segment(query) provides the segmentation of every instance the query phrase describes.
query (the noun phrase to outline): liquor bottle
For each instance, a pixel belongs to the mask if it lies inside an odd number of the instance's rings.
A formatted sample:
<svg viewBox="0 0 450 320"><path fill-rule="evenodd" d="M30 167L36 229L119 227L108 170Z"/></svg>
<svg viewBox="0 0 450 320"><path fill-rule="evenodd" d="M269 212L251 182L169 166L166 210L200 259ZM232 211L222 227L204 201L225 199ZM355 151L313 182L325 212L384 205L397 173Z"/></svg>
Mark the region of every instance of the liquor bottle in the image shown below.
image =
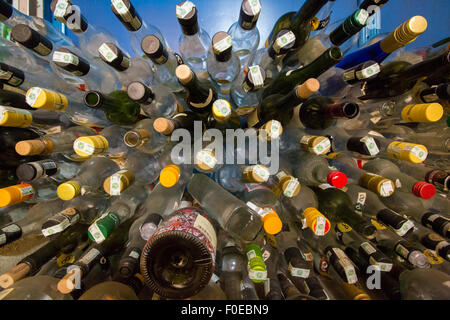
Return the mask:
<svg viewBox="0 0 450 320"><path fill-rule="evenodd" d="M232 24L227 33L232 37L233 45L233 50L238 57L242 68L246 66L248 61L258 48L260 40L260 34L256 25L261 11L261 5L259 0L243 0L242 2L238 21Z"/></svg>
<svg viewBox="0 0 450 320"><path fill-rule="evenodd" d="M79 225L66 231L43 246L33 253L20 260L20 261L16 266L0 276L0 286L5 289L10 287L18 281L30 276L35 275L42 266L49 260L60 252L71 252L73 248L77 247L79 243L81 243L87 240L87 226Z"/></svg>
<svg viewBox="0 0 450 320"><path fill-rule="evenodd" d="M232 84L239 75L241 68L240 61L233 49L233 41L230 34L223 32L217 32L212 39L211 49L208 53L207 64L208 73L215 84L219 87L219 92L225 99L230 93Z"/></svg>
<svg viewBox="0 0 450 320"><path fill-rule="evenodd" d="M368 172L359 168L356 164L351 158L346 157L344 158L340 158L329 160L329 164L334 167L346 174L351 184L358 184L362 187L367 189L375 193L381 197L389 197L394 193L395 189L395 185L393 181L381 176L374 174Z"/></svg>
<svg viewBox="0 0 450 320"><path fill-rule="evenodd" d="M124 136L124 141L127 146L131 148L135 148L141 152L149 154L154 154L161 150L167 143L168 138L155 130L154 129L154 120L150 119L145 119L140 121L134 126L133 130L128 131Z"/></svg>
<svg viewBox="0 0 450 320"><path fill-rule="evenodd" d="M449 278L448 274L432 269L414 269L412 270L407 270L400 275L400 287L402 299L407 300L441 300L439 299L447 300L450 296L450 291L447 285Z"/></svg>
<svg viewBox="0 0 450 320"><path fill-rule="evenodd" d="M271 32L266 43L266 48L268 43L272 43L274 40L276 35L280 30L285 29L289 29L293 31L296 37L296 41L295 48L301 48L308 39L310 32L314 30L315 28L312 22L318 12L327 4L328 0L321 0L317 1L311 0L307 0L303 5L298 12L289 12L280 17L273 27Z"/></svg>
<svg viewBox="0 0 450 320"><path fill-rule="evenodd" d="M62 207L62 210L51 216L47 220L42 223L42 234L46 237L50 237L60 234L70 227L78 224L89 225L109 207L110 200L105 198L92 195L83 195L68 201L65 201Z"/></svg>
<svg viewBox="0 0 450 320"><path fill-rule="evenodd" d="M179 81L183 86L187 92L186 103L192 111L201 114L205 115L210 113L212 108L213 103L218 99L218 95L216 89L208 82L199 80L193 71L186 65L181 65L176 68L176 75Z"/></svg>
<svg viewBox="0 0 450 320"><path fill-rule="evenodd" d="M286 95L282 94L274 94L264 99L258 106L255 112L250 115L248 121L249 127L259 127L270 120L276 120L280 121L282 125L287 125L292 119L294 112L294 108L303 103L312 95L319 90L320 86L318 80L311 78L306 81L302 84L296 87Z"/></svg>
<svg viewBox="0 0 450 320"><path fill-rule="evenodd" d="M133 81L141 81L150 84L153 80L153 73L150 64L145 60L141 58L131 58L125 55L125 53L113 43L107 42L101 45L99 49L99 55L102 60L116 71L120 82L124 87L128 87Z"/></svg>
<svg viewBox="0 0 450 320"><path fill-rule="evenodd" d="M0 119L0 126L23 128L27 128L29 127L38 129L43 130L49 130L55 127L64 127L67 125L64 122L60 120L60 116L52 112L45 110L26 110L18 108L4 106L0 106L0 114L2 115Z"/></svg>
<svg viewBox="0 0 450 320"><path fill-rule="evenodd" d="M16 143L15 148L16 152L23 156L46 155L62 153L69 158L75 158L79 156L74 155L73 148L73 143L78 137L86 135L95 134L94 130L86 127L76 126L55 134L46 135L38 139L30 140L23 140Z"/></svg>
<svg viewBox="0 0 450 320"><path fill-rule="evenodd" d="M41 225L43 221L44 221L56 211L59 211L62 207L62 201L58 200L52 200L36 204L28 210L26 216L22 219L6 226L2 227L1 231L0 244L2 246L10 243L30 234L36 234L40 232Z"/></svg>
<svg viewBox="0 0 450 320"><path fill-rule="evenodd" d="M9 127L0 127L0 143L2 146L2 151L0 155L0 167L2 170L9 169L15 170L20 164L25 162L39 160L39 157L34 157L22 155L18 154L15 150L15 146L19 141L27 139L35 139L39 138L39 134L33 130Z"/></svg>
<svg viewBox="0 0 450 320"><path fill-rule="evenodd" d="M270 174L269 170L266 166L262 165L255 165L251 166L241 165L225 165L219 170L215 176L215 179L218 184L228 191L234 194L242 192L246 189L247 184L262 184L268 181Z"/></svg>
<svg viewBox="0 0 450 320"><path fill-rule="evenodd" d="M412 42L427 29L427 20L421 16L414 16L398 27L382 40L377 42L372 45L359 50L353 53L346 55L342 61L336 67L346 69L353 67L358 64L368 60L372 60L381 63L392 53L397 50Z"/></svg>
<svg viewBox="0 0 450 320"><path fill-rule="evenodd" d="M85 135L77 138L72 145L76 154L83 158L88 158L97 155L102 155L113 158L120 158L126 155L130 150L124 141L124 136L127 131L126 129L117 125L113 125L102 130L99 135Z"/></svg>
<svg viewBox="0 0 450 320"><path fill-rule="evenodd" d="M433 251L439 256L443 258L448 261L450 260L450 243L445 239L439 235L435 233L429 229L421 225L416 223L414 226L414 231L406 236L406 239L414 242L421 243L424 247Z"/></svg>
<svg viewBox="0 0 450 320"><path fill-rule="evenodd" d="M269 185L273 183L272 189L274 190L275 194L279 195L279 196L291 198L297 196L301 190L301 185L297 178L294 177L290 174L284 170L279 170L279 171L272 180Z"/></svg>
<svg viewBox="0 0 450 320"><path fill-rule="evenodd" d="M118 90L110 93L111 94L106 94L96 91L91 91L85 94L84 99L85 105L90 108L101 110L105 113L107 119L113 123L121 125L132 125L144 117L140 113L140 105L129 98L126 91Z"/></svg>
<svg viewBox="0 0 450 320"><path fill-rule="evenodd" d="M111 42L117 45L119 45L114 36L107 30L98 26L88 22L81 12L79 7L74 6L71 0L53 0L49 6L52 11L55 19L62 23L76 35L79 41L81 50L86 57L91 60L94 60L99 57L98 49L99 49L103 42ZM74 14L78 18L74 19Z"/></svg>
<svg viewBox="0 0 450 320"><path fill-rule="evenodd" d="M447 237L450 235L450 221L444 214L446 213L435 213L425 208L421 201L421 199L410 193L394 193L391 197L382 199L383 203L391 209L402 215L409 216L419 223L431 229L442 236Z"/></svg>
<svg viewBox="0 0 450 320"><path fill-rule="evenodd" d="M110 175L119 170L119 166L113 160L102 157L92 157L84 162L80 168L79 174L72 180L59 185L58 188L58 197L64 201L68 201L83 194L94 192L98 191L102 185L103 181Z"/></svg>
<svg viewBox="0 0 450 320"><path fill-rule="evenodd" d="M127 87L127 93L129 98L141 105L141 111L145 113L149 117L155 119L160 117L169 118L177 114L180 109L178 105L176 97L168 88L163 85L159 84L148 86L141 82L137 81L132 81Z"/></svg>
<svg viewBox="0 0 450 320"><path fill-rule="evenodd" d="M382 159L373 159L364 164L363 168L367 171L373 173L383 176L395 182L397 190L408 192L412 192L415 196L420 197L424 199L429 199L433 198L436 192L435 186L431 184L424 181L419 181L404 173L400 169L396 164L388 160Z"/></svg>
<svg viewBox="0 0 450 320"><path fill-rule="evenodd" d="M100 244L95 243L90 245L86 250L82 256L71 265L71 269L67 269L66 273L60 280L57 285L57 289L59 292L67 295L75 290L77 285L77 281L83 281L92 271L96 271L97 265L103 261L100 260L106 260L105 258L109 257L118 252L122 249L126 242L128 237L128 231L131 225L134 221L134 219L130 219L118 227L105 241Z"/></svg>
<svg viewBox="0 0 450 320"><path fill-rule="evenodd" d="M24 163L19 166L16 170L16 175L20 181L25 182L32 182L37 180L43 177L49 177L58 182L61 182L69 180L76 176L78 174L80 167L80 162L72 161L60 155L53 158L31 162Z"/></svg>
<svg viewBox="0 0 450 320"><path fill-rule="evenodd" d="M328 154L331 150L331 140L327 137L320 134L318 135L312 135L308 134L305 130L294 126L289 126L284 132L280 139L280 152L283 154L294 154L300 150L321 156Z"/></svg>
<svg viewBox="0 0 450 320"><path fill-rule="evenodd" d="M153 34L157 36L164 45L169 48L168 44L161 32L157 27L153 25L142 19L141 15L137 11L133 5L130 0L111 0L111 4L110 6L114 14L129 32L130 38L130 45L135 57L139 57L142 56L142 50L141 52L140 42L145 36L149 34Z"/></svg>
<svg viewBox="0 0 450 320"><path fill-rule="evenodd" d="M175 75L175 71L177 67L180 63L179 58L173 53L171 51L170 53L157 36L151 34L144 37L141 42L141 46L142 50L147 57L152 60L154 67L154 74L155 80L164 85L168 87L172 92L178 92L182 90L182 86L178 82Z"/></svg>
<svg viewBox="0 0 450 320"><path fill-rule="evenodd" d="M258 214L246 206L244 202L233 196L213 181L204 175L195 174L187 186L187 190L198 203L212 216L218 221L220 225L234 237L245 240L250 241L256 238L262 227L261 219Z"/></svg>
<svg viewBox="0 0 450 320"><path fill-rule="evenodd" d="M341 188L345 186L347 182L346 174L337 170L330 169L327 160L324 158L310 153L300 152L295 156L295 166L292 174L304 184L310 186L317 186L323 184L328 184L337 188Z"/></svg>
<svg viewBox="0 0 450 320"><path fill-rule="evenodd" d="M233 84L231 90L230 95L233 102L238 109L242 109L247 110L247 108L256 108L260 102L259 96L262 88L263 88L266 80L266 74L264 70L260 66L256 65L248 66L248 71L246 75L245 72L241 72L240 74Z"/></svg>
<svg viewBox="0 0 450 320"><path fill-rule="evenodd" d="M85 90L98 90L104 92L110 92L119 89L121 85L115 72L103 65L97 60L88 61L74 50L74 48L59 48L54 51L52 57L52 63L58 67L57 70L62 73L70 77L74 78L73 82L81 83L81 87Z"/></svg>
<svg viewBox="0 0 450 320"><path fill-rule="evenodd" d="M44 275L40 275L38 276L30 277L18 282L12 286L8 289L3 291L0 297L1 300L73 300L72 295L66 295L62 294L56 290L56 286L60 279Z"/></svg>
<svg viewBox="0 0 450 320"><path fill-rule="evenodd" d="M352 43L348 40L357 34L366 26L369 16L368 12L363 9L358 9L350 15L347 19L331 32L328 34L320 33L309 39L297 52L294 57L289 57L294 61L288 61L284 62L290 66L296 64L297 66L302 65L304 66L309 64L321 55L327 48L335 46L340 47L343 53L346 54L352 47Z"/></svg>
<svg viewBox="0 0 450 320"><path fill-rule="evenodd" d="M136 276L128 279L116 278L112 281L108 281L102 282L93 286L84 292L77 300L139 300L138 295L142 289L143 285L143 281L140 277Z"/></svg>
<svg viewBox="0 0 450 320"><path fill-rule="evenodd" d="M241 120L238 112L233 110L230 103L224 99L218 99L213 103L212 112L208 119L206 127L210 128L214 128L220 130L225 135L227 129L237 129L241 128Z"/></svg>
<svg viewBox="0 0 450 320"><path fill-rule="evenodd" d="M190 1L183 1L176 6L176 15L182 31L182 33L178 41L178 48L185 62L195 73L198 78L203 79L209 78L207 70L207 61L208 51L211 43L211 39L208 33L202 28L200 28L198 21L198 10L195 5L195 4Z"/></svg>
<svg viewBox="0 0 450 320"><path fill-rule="evenodd" d="M401 258L415 268L430 268L430 264L427 258L419 248L415 244L408 241L404 239L398 235L393 231L389 229L380 229L376 231L375 237L376 245L380 250L393 259Z"/></svg>
<svg viewBox="0 0 450 320"><path fill-rule="evenodd" d="M264 91L263 98L265 98L273 94L288 94L290 90L294 89L295 87L304 83L307 79L314 78L318 78L323 73L336 64L342 58L342 53L338 47L331 47L315 60L308 65L302 68L284 73L279 74Z"/></svg>
<svg viewBox="0 0 450 320"><path fill-rule="evenodd" d="M321 96L314 96L305 101L300 108L299 113L299 119L303 126L309 129L323 130L333 125L337 119L352 119L358 116L360 111L359 103L342 101Z"/></svg>
<svg viewBox="0 0 450 320"><path fill-rule="evenodd" d="M119 225L123 224L135 215L139 206L143 203L148 195L148 189L138 185L134 185L125 191L115 200L112 203L108 210L100 217L89 226L88 234L90 239L99 244L105 241Z"/></svg>
<svg viewBox="0 0 450 320"><path fill-rule="evenodd" d="M364 83L373 79L380 73L381 69L380 65L374 61L369 60L347 70L339 68L331 68L318 77L318 81L320 82L320 95L330 97L347 98L349 99L358 97L363 95L363 87Z"/></svg>
<svg viewBox="0 0 450 320"><path fill-rule="evenodd" d="M32 28L25 24L17 24L12 28L11 35L15 42L30 50L38 59L44 60L50 62L51 54L55 48L53 43L48 39Z"/></svg>
<svg viewBox="0 0 450 320"><path fill-rule="evenodd" d="M195 113L191 112L185 112L177 114L171 118L165 118L161 117L156 119L153 124L155 131L156 131L166 136L171 136L174 131L178 129L183 129L187 130L191 133L194 133L194 128L195 122L202 122L201 118Z"/></svg>
<svg viewBox="0 0 450 320"><path fill-rule="evenodd" d="M414 224L412 221L405 218L396 212L386 207L376 194L366 189L356 185L348 185L346 192L349 196L355 205L355 211L363 215L376 220L387 226L390 226L399 236L404 236L412 232L414 228Z"/></svg>
<svg viewBox="0 0 450 320"><path fill-rule="evenodd" d="M33 108L40 110L47 110L52 111L66 115L70 118L70 120L78 125L89 127L107 127L113 124L109 121L108 121L104 113L100 110L86 108L80 96L78 95L70 95L68 99L66 95L61 93L39 87L32 87L27 91L26 98L27 103Z"/></svg>
<svg viewBox="0 0 450 320"><path fill-rule="evenodd" d="M355 211L353 202L347 194L341 190L334 188L329 188L324 190L314 186L313 191L317 194L319 205L319 211L325 215L332 222L344 222L349 225L361 235L368 239L372 239L375 234L376 228L370 223L370 219L366 217L358 215Z"/></svg>
<svg viewBox="0 0 450 320"><path fill-rule="evenodd" d="M296 196L291 198L283 197L281 201L282 201L283 208L292 221L301 224L303 229L309 227L316 236L323 236L327 234L331 227L330 221L317 209L319 205L317 198L313 190L312 190L306 186L302 186L300 193Z"/></svg>
<svg viewBox="0 0 450 320"><path fill-rule="evenodd" d="M215 267L215 260L217 241L215 228L205 216L204 210L191 207L178 210L169 215L149 240L143 249L141 257L140 269L146 283L154 292L163 297L171 299L182 299L190 297L198 293L209 283ZM199 260L203 263L193 263Z"/></svg>

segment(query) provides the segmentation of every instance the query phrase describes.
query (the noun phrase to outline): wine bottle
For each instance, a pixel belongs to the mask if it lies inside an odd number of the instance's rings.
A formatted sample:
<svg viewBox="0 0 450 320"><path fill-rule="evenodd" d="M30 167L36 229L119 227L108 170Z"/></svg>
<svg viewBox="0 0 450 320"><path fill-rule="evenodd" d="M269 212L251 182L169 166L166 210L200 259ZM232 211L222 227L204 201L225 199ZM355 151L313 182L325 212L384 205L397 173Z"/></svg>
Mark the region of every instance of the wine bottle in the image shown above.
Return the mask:
<svg viewBox="0 0 450 320"><path fill-rule="evenodd" d="M135 277L126 279L120 278L115 278L114 281L108 281L102 282L91 287L82 294L77 300L139 300L138 295L143 287L143 281L140 277L136 276Z"/></svg>
<svg viewBox="0 0 450 320"><path fill-rule="evenodd" d="M36 57L40 58L49 62L51 61L51 54L55 48L53 43L47 38L40 34L35 30L25 24L16 24L12 29L11 34L15 42L30 50Z"/></svg>
<svg viewBox="0 0 450 320"><path fill-rule="evenodd" d="M165 118L158 118L155 120L153 125L155 130L156 131L166 136L170 136L175 130L180 128L187 130L191 133L195 132L194 131L194 126L195 122L202 122L201 118L195 113L189 112L183 112L176 115L169 119Z"/></svg>
<svg viewBox="0 0 450 320"><path fill-rule="evenodd" d="M29 161L34 161L40 158L33 156L20 155L15 151L15 147L18 142L22 140L29 139L35 139L39 138L39 134L33 130L9 127L4 127L0 126L0 142L3 147L0 156L0 167L2 170L9 169L15 170L20 164Z"/></svg>
<svg viewBox="0 0 450 320"><path fill-rule="evenodd" d="M57 182L61 182L69 180L76 176L78 174L80 167L80 163L75 161L71 161L63 156L56 156L53 158L32 162L22 163L16 170L16 175L20 181L25 182L32 182L37 180L43 177L50 177Z"/></svg>
<svg viewBox="0 0 450 320"><path fill-rule="evenodd" d="M420 243L425 247L435 252L439 256L448 261L449 261L450 257L450 243L445 239L441 236L435 233L429 229L419 224L415 224L414 228L414 232L411 233L406 236L406 239L412 241L410 242L415 242Z"/></svg>
<svg viewBox="0 0 450 320"><path fill-rule="evenodd" d="M18 282L12 286L8 289L3 291L0 297L1 300L73 300L72 295L66 295L62 294L56 290L56 286L60 279L44 275L40 275L38 276L30 277Z"/></svg>
<svg viewBox="0 0 450 320"><path fill-rule="evenodd" d="M448 275L439 271L431 269L414 269L412 270L408 270L402 273L400 277L400 288L402 299L407 300L433 300L448 299L450 296L450 289L445 285L449 279Z"/></svg>
<svg viewBox="0 0 450 320"><path fill-rule="evenodd" d="M291 198L297 196L301 190L301 185L297 178L294 177L290 174L284 170L280 170L275 176L273 180L275 186L274 191L277 195L281 195L285 197Z"/></svg>

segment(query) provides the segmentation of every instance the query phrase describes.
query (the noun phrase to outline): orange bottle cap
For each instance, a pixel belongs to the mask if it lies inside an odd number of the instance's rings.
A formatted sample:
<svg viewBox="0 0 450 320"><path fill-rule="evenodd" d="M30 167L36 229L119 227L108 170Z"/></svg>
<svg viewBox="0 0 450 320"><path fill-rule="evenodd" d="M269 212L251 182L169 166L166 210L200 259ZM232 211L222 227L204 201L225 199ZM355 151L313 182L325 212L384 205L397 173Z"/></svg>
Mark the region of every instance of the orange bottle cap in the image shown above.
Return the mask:
<svg viewBox="0 0 450 320"><path fill-rule="evenodd" d="M160 174L160 184L167 188L171 188L177 184L180 178L181 174L181 170L178 166L174 165L169 165L162 169L162 170Z"/></svg>

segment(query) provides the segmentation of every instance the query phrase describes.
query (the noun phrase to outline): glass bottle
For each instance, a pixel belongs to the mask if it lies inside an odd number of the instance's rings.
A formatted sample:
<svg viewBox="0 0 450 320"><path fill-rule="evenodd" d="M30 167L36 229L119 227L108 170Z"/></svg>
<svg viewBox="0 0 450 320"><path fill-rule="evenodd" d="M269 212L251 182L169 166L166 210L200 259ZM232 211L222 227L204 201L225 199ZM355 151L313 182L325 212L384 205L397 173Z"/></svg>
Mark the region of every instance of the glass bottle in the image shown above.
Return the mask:
<svg viewBox="0 0 450 320"><path fill-rule="evenodd" d="M127 146L131 148L135 148L141 152L149 154L153 154L161 150L167 143L167 137L154 130L154 120L150 119L144 119L139 122L134 126L133 130L128 131L124 136L124 141Z"/></svg>
<svg viewBox="0 0 450 320"><path fill-rule="evenodd" d="M44 275L39 275L37 276L31 277L18 282L12 286L8 289L3 291L1 295L1 300L73 300L72 296L68 295L62 294L56 290L56 286L60 279Z"/></svg>
<svg viewBox="0 0 450 320"><path fill-rule="evenodd" d="M215 178L216 182L225 189L230 192L234 194L238 193L243 192L248 184L261 184L267 182L270 176L270 173L267 167L263 165L246 166L244 165L226 165L217 172Z"/></svg>
<svg viewBox="0 0 450 320"><path fill-rule="evenodd" d="M45 177L37 180L38 181L23 184L19 184L0 189L1 198L0 201L0 207L3 207L27 201L31 203L44 202L56 199L56 194L57 182L49 177Z"/></svg>
<svg viewBox="0 0 450 320"><path fill-rule="evenodd" d="M400 275L400 287L402 299L407 300L448 300L450 297L450 290L447 284L450 278L447 274L433 269L414 269L412 270L407 270Z"/></svg>
<svg viewBox="0 0 450 320"><path fill-rule="evenodd" d="M43 177L49 177L58 182L66 181L71 179L77 175L80 169L80 163L75 161L71 161L66 158L62 156L56 156L53 158L32 162L28 162L20 165L16 170L16 175L20 181L27 182L32 182L37 180Z"/></svg>
<svg viewBox="0 0 450 320"><path fill-rule="evenodd" d="M233 102L238 109L238 113L240 108L246 110L249 108L256 108L260 101L259 94L264 86L266 79L266 74L263 68L257 65L253 65L248 67L248 71L245 76L245 72L241 72L239 76L233 84L232 86L230 95Z"/></svg>

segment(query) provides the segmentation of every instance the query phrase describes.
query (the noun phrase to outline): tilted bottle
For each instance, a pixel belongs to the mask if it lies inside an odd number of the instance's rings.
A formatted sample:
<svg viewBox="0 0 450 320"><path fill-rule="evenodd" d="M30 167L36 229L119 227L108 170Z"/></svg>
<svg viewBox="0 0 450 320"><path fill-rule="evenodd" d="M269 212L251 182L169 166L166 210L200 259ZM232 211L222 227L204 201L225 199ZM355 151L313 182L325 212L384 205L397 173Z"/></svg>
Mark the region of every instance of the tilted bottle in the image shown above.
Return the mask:
<svg viewBox="0 0 450 320"><path fill-rule="evenodd" d="M40 158L35 156L31 156L24 155L17 153L15 147L18 142L23 140L32 139L36 139L40 137L38 133L33 130L27 129L8 127L0 127L0 142L2 146L2 151L0 154L0 168L3 170L15 170L20 164L25 162L39 160Z"/></svg>
<svg viewBox="0 0 450 320"><path fill-rule="evenodd" d="M195 122L200 123L202 122L202 120L197 113L189 112L183 112L177 114L170 118L165 118L161 117L154 120L154 130L166 136L170 136L175 130L179 129L183 129L187 130L191 133L194 133Z"/></svg>
<svg viewBox="0 0 450 320"><path fill-rule="evenodd" d="M24 163L19 166L16 170L16 175L20 181L25 182L30 182L35 181L43 177L49 177L58 182L69 180L76 176L78 174L80 167L80 162L72 161L60 155L56 156L48 159L31 162Z"/></svg>
<svg viewBox="0 0 450 320"><path fill-rule="evenodd" d="M56 199L56 194L57 182L49 177L44 177L36 181L27 183L14 185L4 188L0 189L1 198L0 201L0 207L4 207L26 201L32 203L40 202L44 202Z"/></svg>
<svg viewBox="0 0 450 320"><path fill-rule="evenodd" d="M266 78L266 74L264 70L261 66L257 65L252 65L247 68L247 75L242 70L238 77L232 85L230 95L232 100L238 109L238 112L244 111L245 113L246 108L253 108L257 107L260 101L259 94L264 86Z"/></svg>
<svg viewBox="0 0 450 320"><path fill-rule="evenodd" d="M42 131L47 130L51 130L56 127L63 128L67 127L67 123L59 117L61 115L45 110L25 110L23 109L5 106L0 106L0 126L23 128L35 128ZM70 120L69 123L70 126Z"/></svg>
<svg viewBox="0 0 450 320"><path fill-rule="evenodd" d="M135 300L139 300L138 295L144 286L143 281L140 277L136 276L131 278L125 279L120 277L116 277L111 281L105 281L95 285L91 287L82 294L77 300Z"/></svg>
<svg viewBox="0 0 450 320"><path fill-rule="evenodd" d="M280 139L280 152L284 154L293 154L301 150L321 156L328 154L331 150L331 139L321 134L317 135L313 135L309 134L303 129L293 126L289 126L284 132Z"/></svg>
<svg viewBox="0 0 450 320"><path fill-rule="evenodd" d="M449 277L448 274L432 269L414 269L412 270L407 270L400 275L400 287L402 299L407 300L448 300L450 297L450 290L448 286Z"/></svg>
<svg viewBox="0 0 450 320"><path fill-rule="evenodd" d="M267 167L263 165L246 166L244 165L226 165L220 169L215 176L215 179L218 184L228 191L232 193L236 193L243 192L245 189L247 184L261 184L267 181L270 177L270 173Z"/></svg>

